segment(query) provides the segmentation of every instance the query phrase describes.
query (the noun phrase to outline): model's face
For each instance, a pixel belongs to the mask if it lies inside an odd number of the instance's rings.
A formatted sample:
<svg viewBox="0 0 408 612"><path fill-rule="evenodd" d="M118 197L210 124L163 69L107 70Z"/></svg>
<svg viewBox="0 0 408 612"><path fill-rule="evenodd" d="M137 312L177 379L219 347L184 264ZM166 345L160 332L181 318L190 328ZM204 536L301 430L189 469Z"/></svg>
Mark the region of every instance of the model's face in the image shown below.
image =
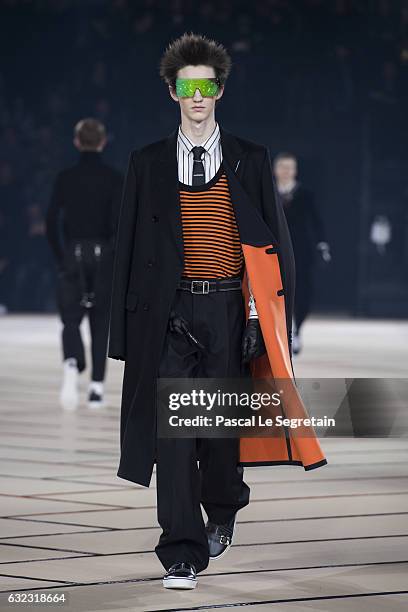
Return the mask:
<svg viewBox="0 0 408 612"><path fill-rule="evenodd" d="M210 97L203 97L199 89L196 89L193 97L178 97L174 89L169 87L170 94L173 99L179 103L180 107L181 115L185 117L189 120L199 122L207 120L209 117L214 116L216 100L220 99L223 94L223 87L220 88L216 96ZM187 79L212 78L216 77L214 69L208 66L199 66L186 66L178 71L177 77Z"/></svg>
<svg viewBox="0 0 408 612"><path fill-rule="evenodd" d="M290 182L296 179L297 173L297 162L293 159L288 158L284 159L281 159L276 162L274 167L274 171L276 178L279 182Z"/></svg>

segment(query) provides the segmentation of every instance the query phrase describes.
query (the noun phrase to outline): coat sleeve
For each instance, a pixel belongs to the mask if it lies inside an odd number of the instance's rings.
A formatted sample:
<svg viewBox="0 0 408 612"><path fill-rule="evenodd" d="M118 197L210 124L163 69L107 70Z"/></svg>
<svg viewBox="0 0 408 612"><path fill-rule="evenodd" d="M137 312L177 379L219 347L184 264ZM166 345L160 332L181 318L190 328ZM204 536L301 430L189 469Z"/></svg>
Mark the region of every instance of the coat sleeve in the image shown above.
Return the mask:
<svg viewBox="0 0 408 612"><path fill-rule="evenodd" d="M129 277L137 212L136 152L132 152L130 156L122 194L118 225L115 243L115 254L113 274L111 306L110 315L110 327L108 356L114 359L126 360L126 299Z"/></svg>
<svg viewBox="0 0 408 612"><path fill-rule="evenodd" d="M278 256L284 292L285 301L286 319L290 353L291 353L292 333L292 319L294 307L295 283L295 263L292 243L288 226L282 204L277 191L272 171L272 167L269 152L266 147L262 168L262 198L264 218L278 241Z"/></svg>
<svg viewBox="0 0 408 612"><path fill-rule="evenodd" d="M313 236L314 242L314 246L320 242L326 242L325 231L323 220L322 216L318 208L313 193L307 190L307 204L309 221L311 228Z"/></svg>
<svg viewBox="0 0 408 612"><path fill-rule="evenodd" d="M121 206L123 189L124 183L124 178L122 174L115 171L113 175L112 182L111 209L111 214L110 218L111 226L111 231L110 242L114 248L116 243L116 238L118 227L119 215Z"/></svg>
<svg viewBox="0 0 408 612"><path fill-rule="evenodd" d="M63 260L63 247L61 241L61 231L60 224L63 207L63 194L62 179L61 175L58 175L53 186L51 201L46 214L46 236L58 265L61 265Z"/></svg>

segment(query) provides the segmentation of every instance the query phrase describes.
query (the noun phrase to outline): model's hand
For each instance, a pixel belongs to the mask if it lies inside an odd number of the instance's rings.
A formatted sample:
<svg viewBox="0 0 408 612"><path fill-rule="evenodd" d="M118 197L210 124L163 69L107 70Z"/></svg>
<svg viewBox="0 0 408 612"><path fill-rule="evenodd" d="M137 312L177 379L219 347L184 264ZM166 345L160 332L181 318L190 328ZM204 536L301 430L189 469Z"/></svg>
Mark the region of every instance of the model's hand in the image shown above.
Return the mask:
<svg viewBox="0 0 408 612"><path fill-rule="evenodd" d="M185 334L188 340L196 347L203 351L206 350L205 346L194 336L191 333L188 326L188 322L180 315L175 312L176 311L171 311L169 319L169 331L181 334Z"/></svg>
<svg viewBox="0 0 408 612"><path fill-rule="evenodd" d="M188 323L182 316L178 314L174 311L171 311L169 318L169 331L174 332L181 334L186 334L189 332L188 327Z"/></svg>
<svg viewBox="0 0 408 612"><path fill-rule="evenodd" d="M259 319L254 318L252 319L248 319L247 325L243 335L242 344L242 359L243 363L248 363L251 359L262 356L266 351L266 350L259 322Z"/></svg>
<svg viewBox="0 0 408 612"><path fill-rule="evenodd" d="M324 262L327 263L331 261L331 257L330 248L329 244L326 242L320 242L316 245L316 249L317 249L319 254Z"/></svg>

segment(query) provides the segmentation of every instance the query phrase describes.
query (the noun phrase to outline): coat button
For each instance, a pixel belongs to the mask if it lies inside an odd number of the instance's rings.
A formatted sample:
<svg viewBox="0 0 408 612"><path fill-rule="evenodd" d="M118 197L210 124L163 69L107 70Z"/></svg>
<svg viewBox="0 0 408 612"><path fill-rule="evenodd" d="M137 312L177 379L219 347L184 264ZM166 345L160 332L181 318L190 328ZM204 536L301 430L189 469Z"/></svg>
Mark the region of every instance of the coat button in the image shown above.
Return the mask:
<svg viewBox="0 0 408 612"><path fill-rule="evenodd" d="M155 260L149 260L147 264L147 266L151 268L152 267L155 265Z"/></svg>
<svg viewBox="0 0 408 612"><path fill-rule="evenodd" d="M148 303L144 303L143 305L143 309L144 311L148 311L149 309L149 305Z"/></svg>
<svg viewBox="0 0 408 612"><path fill-rule="evenodd" d="M157 222L159 221L159 217L156 215L152 215L152 220L153 222Z"/></svg>

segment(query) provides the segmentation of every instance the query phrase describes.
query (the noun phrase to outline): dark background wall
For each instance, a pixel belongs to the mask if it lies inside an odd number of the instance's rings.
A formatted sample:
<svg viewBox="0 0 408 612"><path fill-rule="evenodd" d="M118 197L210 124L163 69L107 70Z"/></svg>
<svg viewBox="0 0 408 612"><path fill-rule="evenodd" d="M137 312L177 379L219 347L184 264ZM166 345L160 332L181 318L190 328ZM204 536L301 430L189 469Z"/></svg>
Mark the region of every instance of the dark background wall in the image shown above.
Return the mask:
<svg viewBox="0 0 408 612"><path fill-rule="evenodd" d="M76 153L72 145L72 127L81 117L96 116L107 124L110 141L104 156L123 171L130 150L164 136L178 125L178 110L158 75L158 60L168 42L185 31L199 32L225 43L232 56L234 67L216 118L228 130L270 146L271 156L282 150L291 150L299 156L301 180L314 190L326 224L333 260L330 266L317 270L318 283L314 304L315 311L384 316L406 316L408 311L407 121L408 81L408 3L401 0L257 0L253 1L211 0L135 1L125 0L0 0L0 181L0 301L11 310L53 311L53 261L44 237L44 218L54 177L61 168L75 161ZM382 253L369 240L371 224L377 215L384 215L392 222L392 241Z"/></svg>

